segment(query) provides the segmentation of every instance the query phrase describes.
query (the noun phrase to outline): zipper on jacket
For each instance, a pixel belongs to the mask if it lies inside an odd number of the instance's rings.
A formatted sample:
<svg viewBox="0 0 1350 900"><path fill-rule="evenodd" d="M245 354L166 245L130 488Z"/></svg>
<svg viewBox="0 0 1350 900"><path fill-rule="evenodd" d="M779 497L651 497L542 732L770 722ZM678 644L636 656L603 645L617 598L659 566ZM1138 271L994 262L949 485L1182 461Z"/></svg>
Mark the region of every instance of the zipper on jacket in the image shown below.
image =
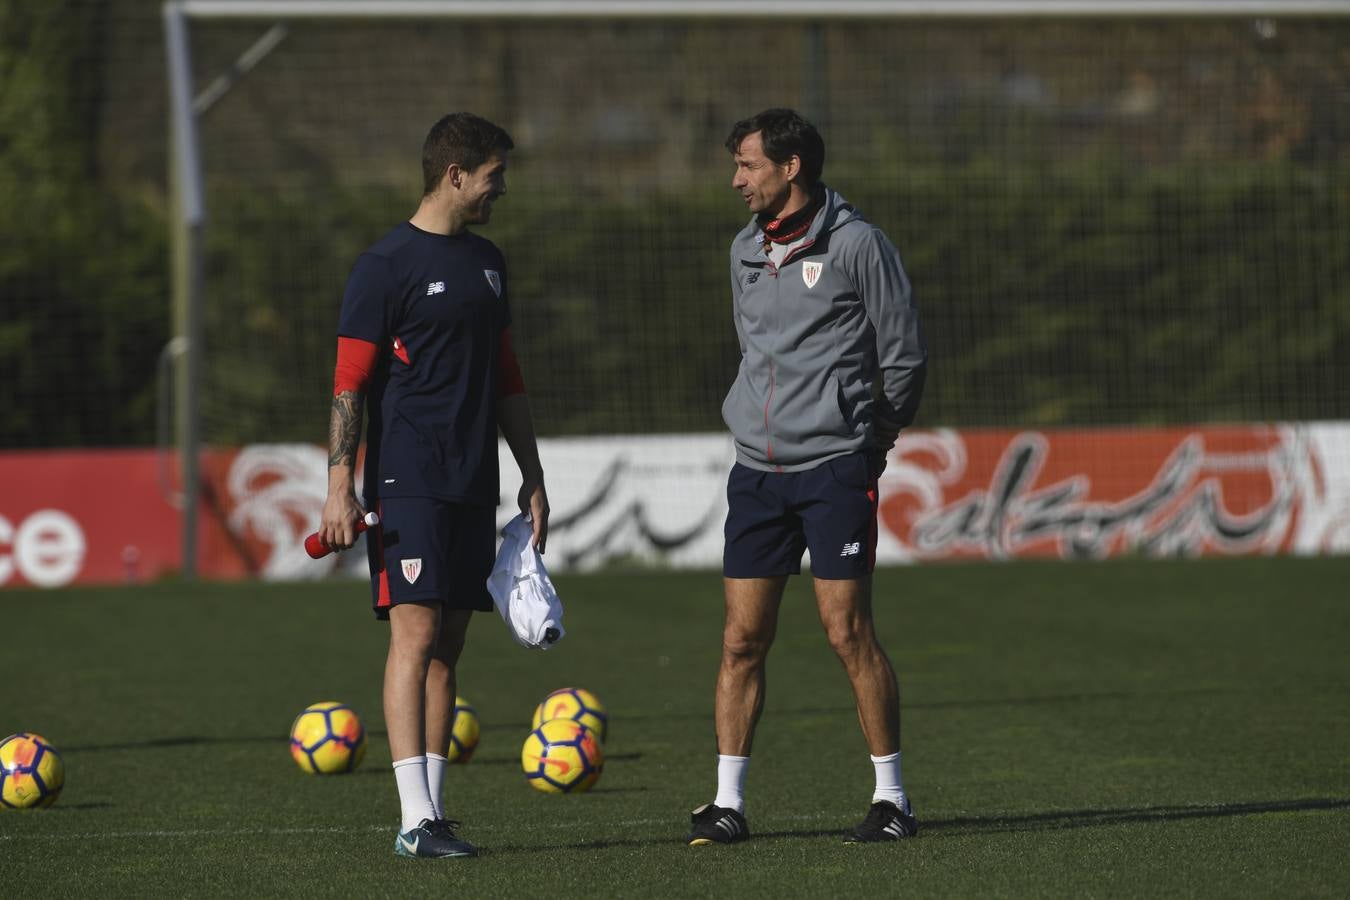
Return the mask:
<svg viewBox="0 0 1350 900"><path fill-rule="evenodd" d="M766 259L765 264L770 275L775 279L774 290L775 295L774 310L778 308L778 295L781 284L779 277L782 269L795 259L804 251L810 248L817 241L813 238L807 240L797 247L784 257L780 264L775 266L771 260ZM764 420L766 432L766 457L769 462L774 462L770 409L776 385L775 369L772 359L769 363L770 380L769 391L764 410ZM782 466L775 465L775 471L782 471Z"/></svg>
<svg viewBox="0 0 1350 900"><path fill-rule="evenodd" d="M762 264L771 276L777 277L781 269L797 258L802 253L814 245L816 238L810 238L789 252L777 266L766 256L762 259ZM759 260L742 259L742 263L751 263Z"/></svg>
<svg viewBox="0 0 1350 900"><path fill-rule="evenodd" d="M784 267L799 256L797 255L810 248L817 240L813 238L807 240L789 252L782 261L779 268Z"/></svg>
<svg viewBox="0 0 1350 900"><path fill-rule="evenodd" d="M771 355L768 359L770 382L764 410L764 419L766 435L766 460L771 463L774 461L773 446L773 435L771 423L771 406L776 387L776 367ZM771 259L766 259L766 264L769 268L773 283L773 303L770 311L776 313L779 309L779 289L781 285L778 267L774 265Z"/></svg>
<svg viewBox="0 0 1350 900"><path fill-rule="evenodd" d="M775 369L771 359L769 365L770 382L764 410L764 420L766 431L766 457L768 461L773 461L773 440L770 425L770 409L775 387Z"/></svg>

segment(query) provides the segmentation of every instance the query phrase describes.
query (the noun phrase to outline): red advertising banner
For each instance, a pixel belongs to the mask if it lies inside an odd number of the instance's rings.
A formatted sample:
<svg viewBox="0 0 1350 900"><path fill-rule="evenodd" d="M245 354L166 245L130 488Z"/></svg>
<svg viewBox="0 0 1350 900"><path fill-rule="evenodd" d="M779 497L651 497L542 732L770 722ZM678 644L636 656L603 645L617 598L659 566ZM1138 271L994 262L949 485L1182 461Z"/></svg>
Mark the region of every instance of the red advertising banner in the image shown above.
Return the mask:
<svg viewBox="0 0 1350 900"><path fill-rule="evenodd" d="M1300 515L1326 499L1326 469L1346 466L1350 445L1330 455L1315 440L1319 426L1278 426L1177 429L1109 429L1054 432L940 431L906 434L893 453L882 487L881 523L911 559L1046 557L1101 558L1127 553L1155 556L1228 555L1295 550ZM1336 529L1321 535L1306 534L1297 549L1311 553L1335 550Z"/></svg>
<svg viewBox="0 0 1350 900"><path fill-rule="evenodd" d="M162 456L151 450L9 452L0 454L0 482L4 487L0 503L0 586L25 585L51 587L72 583L138 582L177 572L181 566L181 515L161 488ZM198 524L204 556L210 560L210 574L221 577L244 575L246 570L221 550L230 541L205 503Z"/></svg>
<svg viewBox="0 0 1350 900"><path fill-rule="evenodd" d="M878 565L949 559L1102 558L1123 554L1158 556L1350 553L1350 422L1190 428L1039 431L939 430L906 432L892 452L880 483ZM153 450L0 452L0 586L135 582L174 574L181 568L181 514L165 490L164 457ZM726 435L673 435L542 440L553 514L548 555L557 571L585 571L622 557L677 567L716 569L720 564L726 473L735 454ZM316 445L253 445L203 453L198 529L199 575L210 578L302 579L364 572L364 554L357 551L310 561L300 542L317 528L326 491L326 453ZM514 497L516 472L508 450L502 448L503 498ZM503 522L515 512L509 502L498 509Z"/></svg>

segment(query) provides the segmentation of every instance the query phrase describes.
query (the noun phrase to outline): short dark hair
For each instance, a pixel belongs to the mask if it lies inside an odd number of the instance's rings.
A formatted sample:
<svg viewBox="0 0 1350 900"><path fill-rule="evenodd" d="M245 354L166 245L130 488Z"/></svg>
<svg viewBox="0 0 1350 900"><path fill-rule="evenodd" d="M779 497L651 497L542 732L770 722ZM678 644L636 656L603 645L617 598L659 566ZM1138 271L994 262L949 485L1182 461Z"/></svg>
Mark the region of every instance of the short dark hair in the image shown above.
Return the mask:
<svg viewBox="0 0 1350 900"><path fill-rule="evenodd" d="M423 146L422 161L425 195L435 191L450 164L455 163L469 171L476 169L495 153L509 151L515 147L510 136L504 129L468 111L445 115L431 127Z"/></svg>
<svg viewBox="0 0 1350 900"><path fill-rule="evenodd" d="M820 179L825 159L824 141L815 127L794 110L785 108L771 108L736 123L726 141L725 147L735 156L744 138L760 131L765 155L776 164L785 164L795 155L801 159L801 177L806 187L813 187Z"/></svg>

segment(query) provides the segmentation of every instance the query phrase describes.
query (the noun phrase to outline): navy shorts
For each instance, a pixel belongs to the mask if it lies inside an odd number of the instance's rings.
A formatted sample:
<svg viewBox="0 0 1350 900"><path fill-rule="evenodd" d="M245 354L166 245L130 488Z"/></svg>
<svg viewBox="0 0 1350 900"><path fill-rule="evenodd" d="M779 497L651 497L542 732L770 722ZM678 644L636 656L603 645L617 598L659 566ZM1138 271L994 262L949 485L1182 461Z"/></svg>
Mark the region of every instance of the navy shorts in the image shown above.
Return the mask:
<svg viewBox="0 0 1350 900"><path fill-rule="evenodd" d="M381 499L375 507L382 521L367 538L375 616L387 620L390 606L406 602L438 602L448 608L488 611L494 606L485 584L495 563L496 545L495 508L432 499L395 497Z"/></svg>
<svg viewBox="0 0 1350 900"><path fill-rule="evenodd" d="M854 579L867 576L874 569L878 494L864 454L858 453L832 459L810 470L791 472L764 472L736 463L731 471L727 487L728 514L725 526L724 575L731 578L766 578L800 573L803 550L810 549L812 575L824 579Z"/></svg>

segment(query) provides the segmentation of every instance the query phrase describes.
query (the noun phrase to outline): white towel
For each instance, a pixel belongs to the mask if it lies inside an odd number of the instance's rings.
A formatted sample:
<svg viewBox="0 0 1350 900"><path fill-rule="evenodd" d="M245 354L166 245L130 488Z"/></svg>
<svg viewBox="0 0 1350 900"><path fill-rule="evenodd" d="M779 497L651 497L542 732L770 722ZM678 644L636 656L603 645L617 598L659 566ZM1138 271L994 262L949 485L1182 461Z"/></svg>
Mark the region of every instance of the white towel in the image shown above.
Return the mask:
<svg viewBox="0 0 1350 900"><path fill-rule="evenodd" d="M532 544L533 528L526 516L520 513L503 528L503 541L498 552L493 570L487 581L487 587L500 614L518 643L529 648L547 649L563 637L565 633L562 624L563 607L539 554Z"/></svg>

